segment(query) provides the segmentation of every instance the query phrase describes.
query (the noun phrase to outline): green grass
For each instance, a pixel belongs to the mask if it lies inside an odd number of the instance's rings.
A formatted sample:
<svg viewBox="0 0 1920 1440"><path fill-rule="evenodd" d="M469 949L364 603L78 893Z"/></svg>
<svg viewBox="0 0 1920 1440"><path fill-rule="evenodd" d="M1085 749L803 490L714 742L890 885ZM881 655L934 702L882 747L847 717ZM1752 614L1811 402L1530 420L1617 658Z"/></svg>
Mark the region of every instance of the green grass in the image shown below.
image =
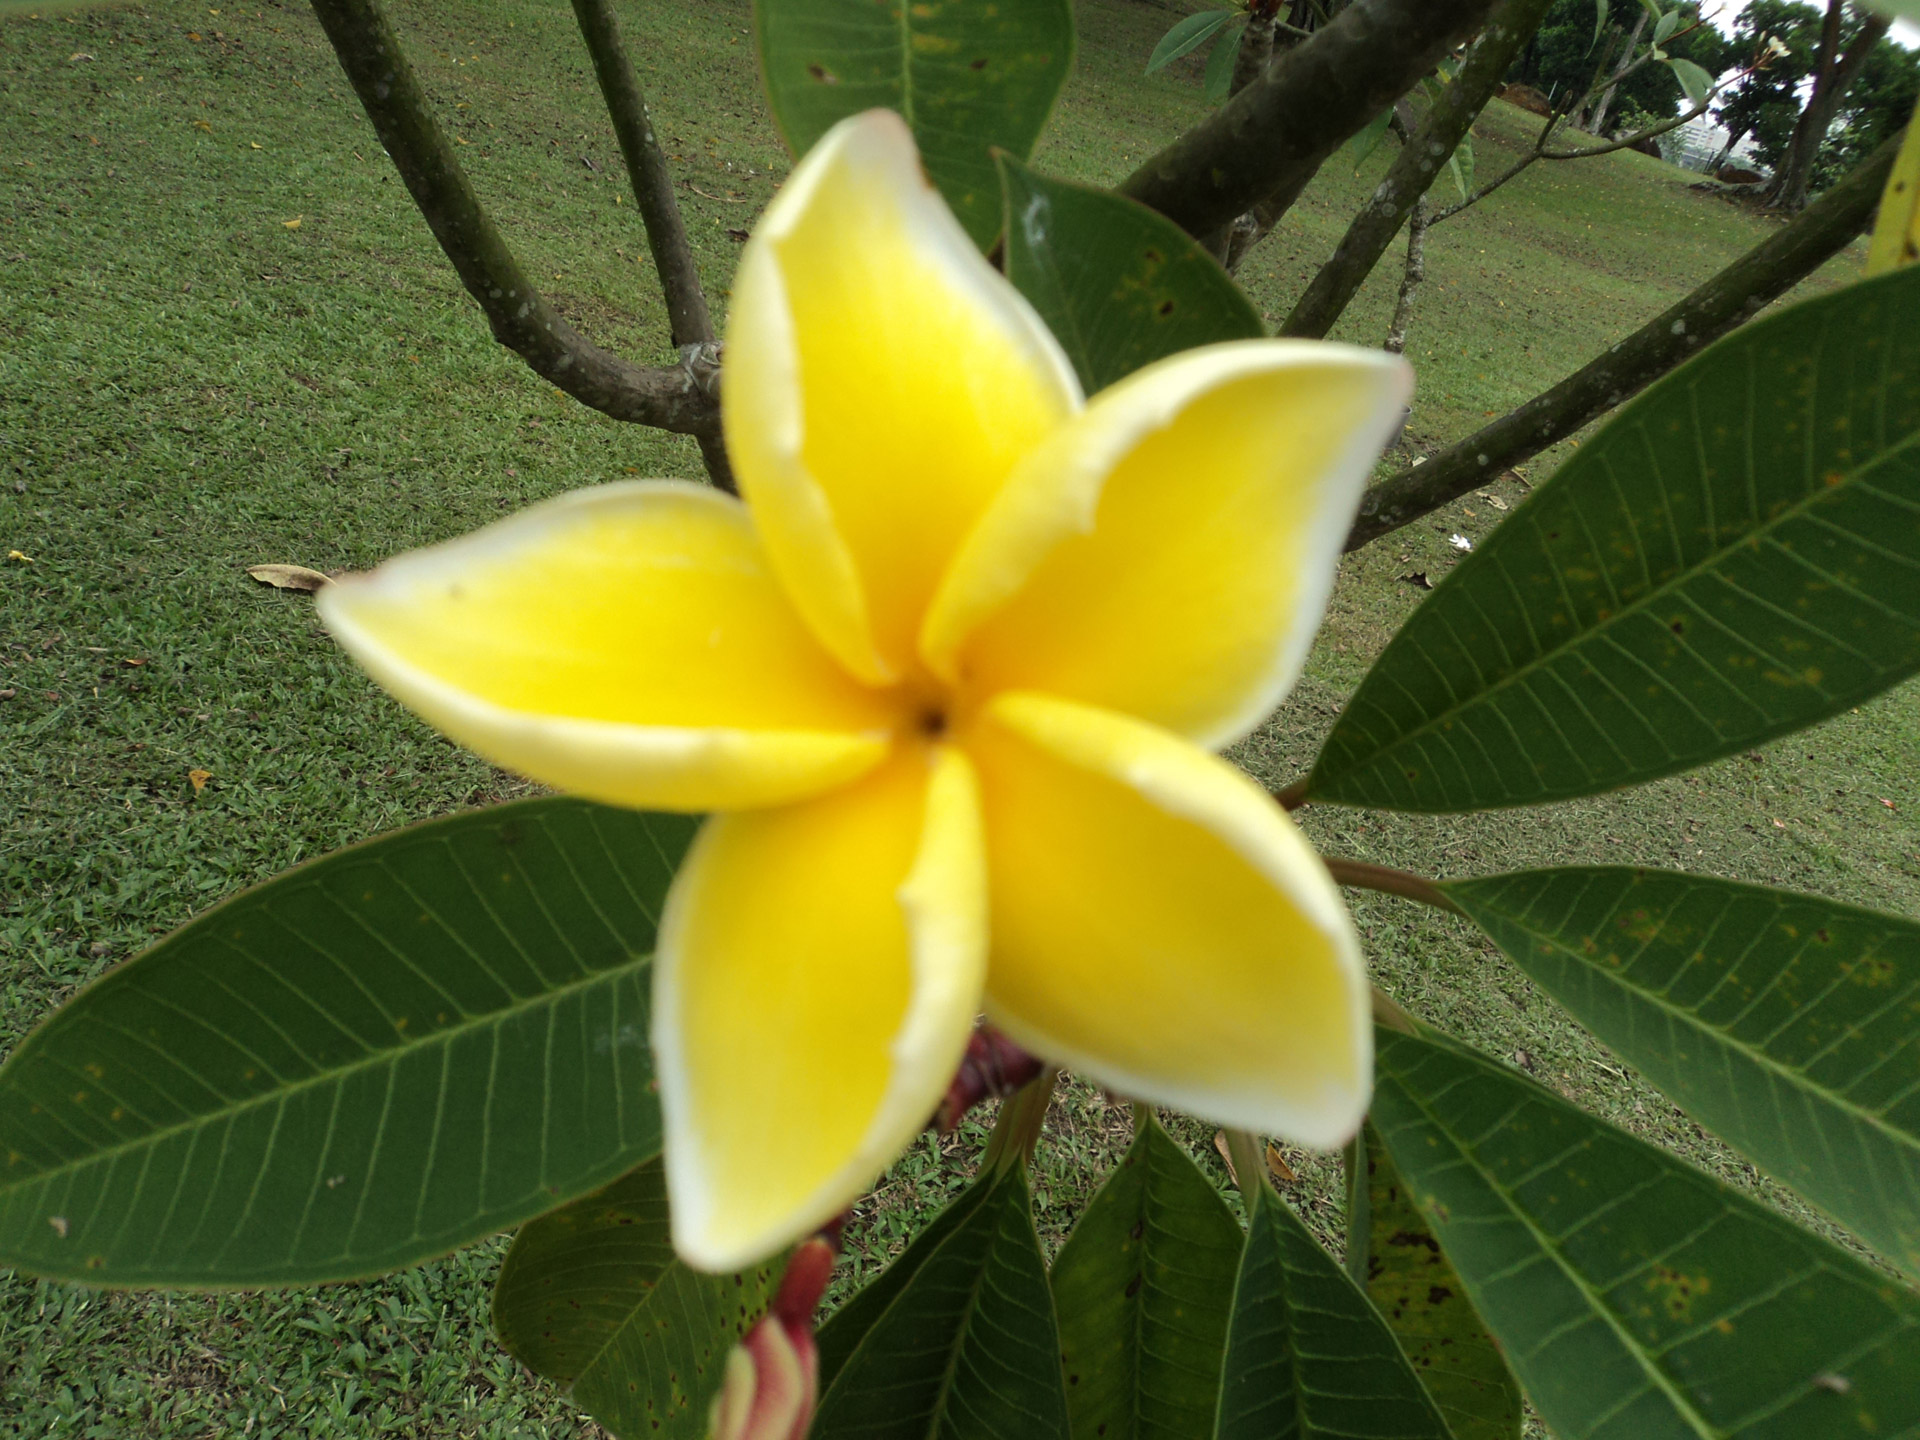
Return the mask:
<svg viewBox="0 0 1920 1440"><path fill-rule="evenodd" d="M565 489L625 475L698 474L690 444L583 412L495 346L408 202L303 8L169 4L0 22L0 549L33 557L0 565L4 836L0 843L0 1051L83 982L225 894L343 842L527 788L443 742L377 693L321 635L307 599L248 581L249 562L359 567ZM589 1433L560 1395L523 1373L488 1340L484 1298L503 1246L497 1241L386 1281L274 1295L120 1295L0 1278L0 1436L566 1436ZM1920 706L1910 688L1824 729L1687 778L1547 811L1442 819L1307 810L1303 821L1325 850L1450 875L1545 862L1640 860L1768 881L1920 914ZM1535 171L1435 235L1410 353L1421 373L1410 447L1445 442L1553 381L1755 242L1766 224L1696 191L1660 162L1625 154ZM668 355L665 317L605 120L564 5L436 3L398 6L401 28L498 219L561 309L601 341L645 361ZM1464 927L1398 902L1362 895L1354 905L1384 983L1409 1005L1606 1115L1804 1214L1612 1061ZM722 307L737 241L788 166L756 89L744 0L677 0L624 13L712 294ZM1199 57L1143 78L1144 56L1178 12L1136 0L1084 0L1078 71L1038 160L1050 172L1108 183L1200 115ZM1474 496L1351 559L1304 685L1238 758L1276 782L1302 770L1344 696L1421 593L1399 576L1448 568L1447 531L1483 535L1500 507ZM1042 1232L1057 1242L1129 1132L1125 1107L1078 1086L1059 1099L1036 1184ZM1337 159L1245 271L1247 288L1269 316L1282 315L1386 161L1357 177ZM862 1209L848 1237L857 1272L879 1264L968 1173L978 1125L911 1151ZM1296 1202L1328 1234L1338 1222L1334 1163L1297 1154ZM1397 279L1390 260L1343 321L1340 337L1377 344ZM1483 175L1522 142L1528 117L1495 105L1477 141ZM1205 1129L1179 1129L1224 1186ZM1487 492L1510 505L1524 481L1506 476Z"/></svg>

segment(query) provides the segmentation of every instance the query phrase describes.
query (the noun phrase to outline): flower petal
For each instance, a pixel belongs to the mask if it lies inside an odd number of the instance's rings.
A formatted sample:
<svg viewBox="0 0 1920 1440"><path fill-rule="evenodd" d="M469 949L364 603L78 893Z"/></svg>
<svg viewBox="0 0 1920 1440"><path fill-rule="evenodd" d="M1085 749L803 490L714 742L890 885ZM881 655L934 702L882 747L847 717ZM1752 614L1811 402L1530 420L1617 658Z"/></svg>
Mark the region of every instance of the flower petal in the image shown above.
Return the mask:
<svg viewBox="0 0 1920 1440"><path fill-rule="evenodd" d="M984 866L975 780L965 757L947 746L909 750L849 789L782 809L718 817L704 827L670 892L656 963L653 1040L665 1122L667 1174L676 1248L690 1264L720 1272L751 1264L829 1221L868 1187L930 1117L955 1071L979 1007L985 962Z"/></svg>
<svg viewBox="0 0 1920 1440"><path fill-rule="evenodd" d="M640 482L576 491L454 541L405 554L364 575L347 576L320 591L318 602L326 626L374 678L431 723L486 758L552 785L611 803L657 808L704 809L783 803L845 782L880 763L893 717L881 697L851 679L813 640L774 580L742 505L710 488L676 482Z"/></svg>
<svg viewBox="0 0 1920 1440"><path fill-rule="evenodd" d="M1080 406L1080 393L1070 365L1037 315L981 255L922 173L909 131L897 114L876 110L841 121L810 151L772 203L741 257L728 320L725 421L727 446L779 574L820 639L857 674L878 684L904 674L927 601L954 551L1018 460Z"/></svg>
<svg viewBox="0 0 1920 1440"><path fill-rule="evenodd" d="M1215 748L1250 731L1292 687L1320 621L1348 527L1373 464L1400 417L1411 380L1404 362L1379 352L1317 342L1245 341L1206 347L1158 363L1108 389L1023 463L961 551L928 616L921 648L934 671L984 694L1028 687L1122 710Z"/></svg>
<svg viewBox="0 0 1920 1440"><path fill-rule="evenodd" d="M1116 1091L1230 1125L1326 1149L1349 1138L1364 1115L1370 1086L1371 1034L1368 983L1351 921L1325 869L1281 809L1243 774L1173 734L1110 712L1028 693L1000 696L979 716L963 742L978 767L986 826L992 915L987 1012L1015 1041Z"/></svg>

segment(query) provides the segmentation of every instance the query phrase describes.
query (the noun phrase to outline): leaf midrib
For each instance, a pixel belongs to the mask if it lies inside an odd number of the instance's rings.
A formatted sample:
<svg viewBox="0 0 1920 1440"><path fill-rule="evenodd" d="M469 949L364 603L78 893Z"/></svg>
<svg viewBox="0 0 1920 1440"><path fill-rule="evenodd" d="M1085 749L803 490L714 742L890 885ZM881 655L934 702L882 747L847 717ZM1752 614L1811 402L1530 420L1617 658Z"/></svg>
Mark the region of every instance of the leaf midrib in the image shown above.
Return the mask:
<svg viewBox="0 0 1920 1440"><path fill-rule="evenodd" d="M1427 1105L1405 1078L1395 1073L1395 1084L1434 1128L1447 1137L1454 1150L1536 1242L1539 1251L1547 1256L1587 1302L1590 1312L1598 1316L1637 1365L1702 1440L1723 1440L1724 1432L1710 1425L1678 1391L1661 1369L1636 1345L1618 1319L1563 1257L1560 1250L1528 1216L1518 1208L1507 1191ZM1473 1291L1479 1288L1461 1274L1462 1283ZM1476 1309L1480 1310L1481 1297L1475 1295Z"/></svg>
<svg viewBox="0 0 1920 1440"><path fill-rule="evenodd" d="M1461 701L1451 702L1344 771L1349 777L1382 763L1386 758L1461 713L1489 703L1492 697L1546 667L1551 662L1651 607L1655 601L1691 582L1737 550L1801 517L1821 503L1849 492L1854 484L1906 450L1920 447L1920 430L1886 447L1847 473L1840 483L1810 492L1776 516L1753 527L1648 592L1597 625L1578 631ZM1499 560L1501 552L1491 549L1482 553ZM1310 774L1308 792L1317 789ZM1557 575L1562 567L1552 564Z"/></svg>
<svg viewBox="0 0 1920 1440"><path fill-rule="evenodd" d="M100 1161L156 1146L174 1136L272 1104L281 1103L290 1097L397 1061L400 1057L424 1053L462 1036L493 1026L604 982L620 979L653 963L654 951L539 993L529 1001L470 1018L441 1029L411 1046L396 1046L261 1093L241 1101L154 1129L143 1135L92 1150L79 1157L0 1184L0 1200L9 1200L29 1186L84 1169Z"/></svg>

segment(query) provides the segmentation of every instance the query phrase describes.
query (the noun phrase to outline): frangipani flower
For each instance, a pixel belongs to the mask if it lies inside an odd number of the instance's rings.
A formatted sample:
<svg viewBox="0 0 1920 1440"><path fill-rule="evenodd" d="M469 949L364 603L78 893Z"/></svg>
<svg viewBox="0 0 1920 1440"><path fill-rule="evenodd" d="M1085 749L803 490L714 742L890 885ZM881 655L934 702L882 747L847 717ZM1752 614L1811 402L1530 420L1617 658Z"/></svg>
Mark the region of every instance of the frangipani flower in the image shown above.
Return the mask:
<svg viewBox="0 0 1920 1440"><path fill-rule="evenodd" d="M622 806L713 811L670 890L655 964L653 1024L675 1242L689 1263L720 1271L758 1261L840 1213L892 1161L935 1109L980 1010L1030 1050L1121 1093L1317 1147L1341 1144L1364 1114L1372 1064L1367 986L1351 922L1326 871L1276 802L1212 751L1250 732L1290 688L1317 627L1360 490L1410 388L1404 364L1381 353L1313 342L1251 341L1205 347L1151 366L1085 402L1062 351L1024 300L986 263L923 176L905 124L879 110L840 123L797 167L742 254L727 330L724 426L745 503L703 486L662 480L585 489L321 591L325 622L375 679L445 732L496 762L563 789Z"/></svg>

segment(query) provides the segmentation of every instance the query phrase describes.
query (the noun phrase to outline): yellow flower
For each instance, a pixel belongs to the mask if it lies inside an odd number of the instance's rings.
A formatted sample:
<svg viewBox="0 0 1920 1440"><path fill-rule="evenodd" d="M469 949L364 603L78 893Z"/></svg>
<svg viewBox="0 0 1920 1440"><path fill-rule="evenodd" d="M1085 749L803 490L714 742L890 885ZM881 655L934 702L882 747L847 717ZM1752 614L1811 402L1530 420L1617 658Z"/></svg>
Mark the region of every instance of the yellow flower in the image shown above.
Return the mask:
<svg viewBox="0 0 1920 1440"><path fill-rule="evenodd" d="M1404 364L1377 352L1296 341L1240 341L1177 355L1084 401L1061 350L1023 299L986 263L924 178L903 122L879 110L842 122L798 165L743 253L728 324L724 424L746 503L699 485L666 481L597 486L321 590L324 621L377 681L445 732L492 760L567 791L625 806L713 811L673 884L662 923L652 1012L675 1240L688 1262L722 1271L765 1257L841 1212L893 1160L934 1111L981 1009L1023 1046L1118 1092L1316 1147L1338 1145L1358 1126L1371 1082L1367 988L1352 924L1323 866L1273 799L1210 751L1250 732L1293 684L1318 623L1361 488L1410 388Z"/></svg>

